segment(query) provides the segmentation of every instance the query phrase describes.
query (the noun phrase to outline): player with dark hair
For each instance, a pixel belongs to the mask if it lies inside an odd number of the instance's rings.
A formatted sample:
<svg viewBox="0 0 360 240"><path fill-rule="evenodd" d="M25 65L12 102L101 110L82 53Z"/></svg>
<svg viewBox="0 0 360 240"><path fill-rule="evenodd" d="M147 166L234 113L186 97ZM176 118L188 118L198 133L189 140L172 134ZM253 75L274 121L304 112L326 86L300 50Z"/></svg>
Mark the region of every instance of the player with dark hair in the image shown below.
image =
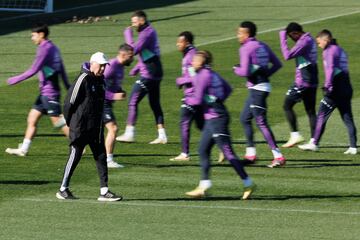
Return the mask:
<svg viewBox="0 0 360 240"><path fill-rule="evenodd" d="M90 64L83 64L81 71L75 82L70 88L65 99L64 114L67 124L70 128L70 148L68 160L64 170L63 178L60 189L56 194L57 199L68 200L75 199L69 188L70 180L76 167L81 159L83 150L89 144L95 160L98 173L100 180L100 192L99 201L119 201L123 199L108 190L108 170L106 160L106 151L104 143L104 133L103 114L105 94L104 72L108 61L103 53L97 52L90 57Z"/></svg>
<svg viewBox="0 0 360 240"><path fill-rule="evenodd" d="M300 145L299 148L305 150L317 151L321 137L324 132L327 121L334 110L338 107L342 120L347 128L350 142L350 147L343 154L357 154L357 142L356 129L353 118L351 102L353 91L350 81L348 65L348 57L344 50L339 46L329 30L325 29L318 34L316 39L319 47L323 49L323 64L325 76L325 80L323 90L324 96L320 103L319 110L317 116L316 126L313 136L312 134L313 141L303 145Z"/></svg>
<svg viewBox="0 0 360 240"><path fill-rule="evenodd" d="M114 161L113 156L113 151L115 143L116 133L117 135L118 128L115 116L112 108L114 101L124 100L126 97L126 93L122 90L121 86L124 75L124 67L130 65L133 60L133 49L130 45L126 44L122 44L119 48L116 58L110 59L109 64L106 68L104 74L105 88L106 86L104 106L103 121L107 130L107 134L105 140L105 144L107 156L107 164L108 168L121 168L124 166ZM84 63L88 69L90 64L90 62Z"/></svg>
<svg viewBox="0 0 360 240"><path fill-rule="evenodd" d="M199 129L202 129L204 122L203 115L200 106L192 106L185 103L187 98L191 98L194 92L193 79L195 73L193 69L191 64L193 56L196 54L197 50L193 45L194 37L192 33L188 31L186 31L179 34L177 40L176 46L181 53L183 53L182 66L182 76L176 79L176 83L179 88L183 88L184 93L184 97L182 101L180 117L180 125L181 137L182 151L179 155L175 157L170 159L170 161L190 161L189 149L190 135L190 131L191 123L195 120L196 124Z"/></svg>
<svg viewBox="0 0 360 240"><path fill-rule="evenodd" d="M236 75L247 78L247 87L249 91L249 95L242 112L240 119L245 131L245 135L247 140L247 146L244 158L251 162L255 162L256 158L256 150L254 140L254 134L252 126L252 119L255 119L256 124L262 133L272 152L274 158L269 167L275 167L285 165L285 159L278 147L275 138L267 121L267 105L266 100L271 90L271 86L269 81L269 77L279 70L282 66L280 61L268 46L264 43L259 41L255 38L256 34L256 26L253 22L245 21L240 24L237 35L239 41L242 46L240 47L239 52L240 64L233 67Z"/></svg>
<svg viewBox="0 0 360 240"><path fill-rule="evenodd" d="M216 143L242 180L245 188L242 199L248 199L251 194L254 190L255 186L251 179L244 170L243 161L240 161L234 152L232 146L230 133L228 128L230 117L226 108L224 102L230 94L232 90L230 86L224 79L211 69L212 57L208 51L198 51L193 58L192 65L196 73L193 81L194 85L194 97L185 99L185 103L194 106L202 106L204 113L205 123L199 145L199 151L202 173L201 180L197 188L185 194L189 196L197 198L204 197L209 189L212 185L209 175L210 169L210 153L213 146Z"/></svg>
<svg viewBox="0 0 360 240"><path fill-rule="evenodd" d="M304 139L298 130L298 127L296 115L293 109L296 103L303 101L306 113L308 114L311 135L313 135L316 122L316 114L315 110L316 98L316 94L318 83L317 52L316 42L310 34L310 33L303 31L302 26L297 23L292 22L287 25L286 30L279 31L282 54L285 60L296 59L295 83L287 92L283 107L291 129L290 138L282 147L291 147L303 141ZM288 48L287 37L290 37L296 44L290 49Z"/></svg>
<svg viewBox="0 0 360 240"><path fill-rule="evenodd" d="M9 85L13 85L30 78L38 73L40 93L28 115L27 122L27 127L23 142L19 148L6 148L7 153L19 156L26 156L29 150L33 138L35 137L37 129L37 124L42 116L45 114L49 115L51 121L55 128L61 129L66 136L68 136L69 131L64 118L61 112L59 77L60 75L67 90L70 85L66 73L59 49L52 41L48 39L49 29L47 25L42 23L38 23L31 29L31 39L35 45L38 45L36 57L30 69L19 75L9 78L7 81Z"/></svg>
<svg viewBox="0 0 360 240"><path fill-rule="evenodd" d="M164 117L160 102L160 85L163 74L162 65L160 59L160 51L158 39L156 31L150 24L144 11L136 11L131 18L131 27L126 28L124 32L125 41L134 48L134 54L138 56L138 64L130 71L130 75L134 76L140 73L140 79L137 80L133 87L128 104L128 112L127 125L124 134L116 138L116 140L124 142L134 142L135 126L138 113L138 105L143 98L148 95L150 106L154 115L158 130L158 138L157 138L149 144L167 144L167 138L164 126ZM133 27L138 33L138 38L136 42L134 40L132 29Z"/></svg>

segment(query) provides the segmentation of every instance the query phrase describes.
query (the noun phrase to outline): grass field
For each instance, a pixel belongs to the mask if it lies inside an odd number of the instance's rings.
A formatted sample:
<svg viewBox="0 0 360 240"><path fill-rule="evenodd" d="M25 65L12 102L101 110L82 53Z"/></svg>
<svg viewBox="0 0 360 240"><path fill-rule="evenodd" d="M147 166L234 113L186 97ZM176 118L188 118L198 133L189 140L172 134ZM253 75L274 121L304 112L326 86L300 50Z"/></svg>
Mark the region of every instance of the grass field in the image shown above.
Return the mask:
<svg viewBox="0 0 360 240"><path fill-rule="evenodd" d="M110 189L125 196L124 201L117 203L100 203L96 201L98 194L98 179L94 162L89 152L84 156L72 178L72 190L79 200L68 202L56 200L55 194L59 186L68 151L67 140L53 129L48 118L44 116L39 125L38 134L27 157L23 158L6 155L4 151L6 147L15 147L23 138L27 113L38 93L38 83L36 78L14 86L6 86L6 79L10 76L20 73L30 65L36 49L29 40L29 31L14 31L0 36L0 100L2 104L0 115L0 239L199 239L359 239L360 231L360 156L347 156L342 153L348 146L347 134L337 112L333 114L321 143L320 152L302 152L296 148L282 150L289 161L285 168L269 169L265 167L271 160L271 153L258 132L256 136L259 160L257 164L247 169L259 187L251 201L240 201L242 185L229 164L219 164L214 161L212 171L213 188L211 197L205 200L190 200L183 194L197 185L199 178L198 156L196 152L199 132L194 129L191 143L192 161L187 163L172 163L167 160L180 152L178 121L181 92L175 86L175 79L180 73L181 54L175 50L176 35L183 30L194 31L199 48L212 51L215 59L215 69L232 84L234 91L227 104L232 116L231 128L236 152L241 156L245 149L243 132L238 119L247 91L244 86L244 80L234 76L230 68L238 62L238 44L233 37L240 20L254 20L262 33L257 38L268 43L280 57L278 31L267 31L285 26L289 21L312 22L303 26L305 30L315 34L323 28L329 28L349 55L352 81L355 92L353 107L356 123L360 123L360 59L360 33L358 29L360 18L360 4L354 0L340 2L335 0L303 1L273 1L213 0L179 1L152 1L146 5L147 12L159 34L165 71L161 94L170 144L150 147L147 143L157 137L152 114L145 98L140 107L140 116L137 127L137 142L133 144L117 144L115 151L117 160L125 165L124 169L110 169L109 176ZM121 3L101 7L100 16L109 14L119 22L104 21L94 24L65 23L52 25L50 37L61 49L70 79L74 79L83 61L87 60L94 51L102 50L110 56L115 56L117 46L123 41L122 30L128 25L130 13L120 9ZM281 143L287 140L289 130L282 111L282 101L287 88L291 85L294 73L294 62L284 62L284 67L272 79L273 91L269 99L269 119L276 137ZM125 127L126 111L126 101L115 104L115 112L121 130ZM297 107L301 131L309 138L308 123L300 103ZM127 76L123 87L129 92L135 79ZM62 9L71 5L66 1ZM320 101L321 95L320 89L317 95ZM214 149L215 160L218 150Z"/></svg>

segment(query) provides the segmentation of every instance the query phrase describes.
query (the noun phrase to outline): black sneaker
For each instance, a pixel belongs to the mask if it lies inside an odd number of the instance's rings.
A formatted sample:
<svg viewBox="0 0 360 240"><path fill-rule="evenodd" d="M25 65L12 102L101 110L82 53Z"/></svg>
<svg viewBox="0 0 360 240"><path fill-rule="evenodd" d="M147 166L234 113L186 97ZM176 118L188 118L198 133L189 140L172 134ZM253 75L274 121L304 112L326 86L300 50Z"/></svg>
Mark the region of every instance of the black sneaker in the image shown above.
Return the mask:
<svg viewBox="0 0 360 240"><path fill-rule="evenodd" d="M106 202L120 201L124 198L121 196L119 196L109 191L103 195L100 195L97 200L99 201Z"/></svg>
<svg viewBox="0 0 360 240"><path fill-rule="evenodd" d="M69 189L65 189L64 191L59 191L56 193L56 197L59 199L64 200L72 200L77 199L71 192Z"/></svg>

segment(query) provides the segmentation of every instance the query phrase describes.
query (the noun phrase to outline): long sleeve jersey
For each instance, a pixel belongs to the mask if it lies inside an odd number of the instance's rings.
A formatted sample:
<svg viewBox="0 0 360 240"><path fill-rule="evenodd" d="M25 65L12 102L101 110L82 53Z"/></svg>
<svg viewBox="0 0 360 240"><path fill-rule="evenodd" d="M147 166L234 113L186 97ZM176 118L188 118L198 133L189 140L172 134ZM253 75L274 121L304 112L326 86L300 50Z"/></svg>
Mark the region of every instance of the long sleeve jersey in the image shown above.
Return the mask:
<svg viewBox="0 0 360 240"><path fill-rule="evenodd" d="M295 58L296 60L295 83L296 87L317 87L318 83L317 57L317 48L316 43L312 36L308 33L304 33L296 42L294 46L289 50L287 40L286 31L279 31L280 39L281 49L283 56L285 60L289 60Z"/></svg>
<svg viewBox="0 0 360 240"><path fill-rule="evenodd" d="M55 99L60 95L59 76L60 75L67 90L70 85L66 74L64 66L59 49L49 40L44 40L38 47L36 57L31 67L26 71L20 75L9 78L7 82L10 85L16 84L29 78L33 76L38 72L40 94L49 98L50 99Z"/></svg>
<svg viewBox="0 0 360 240"><path fill-rule="evenodd" d="M195 54L196 54L197 50L194 46L190 45L185 49L184 54L182 61L182 76L177 78L176 81L177 86L182 87L183 85L184 93L184 97L186 98L191 97L194 91L193 81L193 77L191 75L190 70L192 66L192 59Z"/></svg>
<svg viewBox="0 0 360 240"><path fill-rule="evenodd" d="M157 33L155 29L148 23L142 26L138 33L138 38L135 43L132 30L130 27L125 29L124 34L125 42L130 45L134 48L134 54L138 56L138 62L132 71L135 72L140 72L141 77L148 79L156 80L160 80L162 76L162 72L160 60L160 50ZM161 74L158 73L161 71Z"/></svg>
<svg viewBox="0 0 360 240"><path fill-rule="evenodd" d="M325 75L324 89L328 92L332 92L334 89L334 85L339 88L343 87L347 87L350 83L349 81L339 80L339 82L334 82L335 77L340 73L349 74L348 65L348 59L346 54L344 50L339 46L335 44L331 44L325 48L322 55L323 57L323 64Z"/></svg>
<svg viewBox="0 0 360 240"><path fill-rule="evenodd" d="M202 106L204 113L204 118L207 120L219 117L219 114L213 104L216 103L223 103L227 98L231 94L232 90L231 86L218 74L209 68L205 67L199 70L194 78L194 92L193 97L185 99L185 103L194 106Z"/></svg>
<svg viewBox="0 0 360 240"><path fill-rule="evenodd" d="M280 61L268 46L264 43L259 41L254 38L248 38L242 45L239 50L239 54L240 64L233 69L236 75L247 78L247 87L259 90L266 91L270 91L269 77L272 75L282 67L282 65Z"/></svg>
<svg viewBox="0 0 360 240"><path fill-rule="evenodd" d="M105 95L105 99L108 100L113 100L114 93L119 93L122 89L122 81L124 77L124 66L115 58L109 60L109 64L106 68L104 74L106 90Z"/></svg>

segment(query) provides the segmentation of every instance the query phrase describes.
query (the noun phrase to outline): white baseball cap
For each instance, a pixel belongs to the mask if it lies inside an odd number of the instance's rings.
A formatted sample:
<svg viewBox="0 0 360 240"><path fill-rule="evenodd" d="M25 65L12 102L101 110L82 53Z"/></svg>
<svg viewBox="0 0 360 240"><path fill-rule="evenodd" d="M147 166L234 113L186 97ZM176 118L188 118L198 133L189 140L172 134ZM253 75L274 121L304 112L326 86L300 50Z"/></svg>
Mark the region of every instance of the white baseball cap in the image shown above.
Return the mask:
<svg viewBox="0 0 360 240"><path fill-rule="evenodd" d="M102 65L103 64L107 64L109 63L107 58L104 53L100 52L97 52L93 54L90 59L90 62L95 62Z"/></svg>

